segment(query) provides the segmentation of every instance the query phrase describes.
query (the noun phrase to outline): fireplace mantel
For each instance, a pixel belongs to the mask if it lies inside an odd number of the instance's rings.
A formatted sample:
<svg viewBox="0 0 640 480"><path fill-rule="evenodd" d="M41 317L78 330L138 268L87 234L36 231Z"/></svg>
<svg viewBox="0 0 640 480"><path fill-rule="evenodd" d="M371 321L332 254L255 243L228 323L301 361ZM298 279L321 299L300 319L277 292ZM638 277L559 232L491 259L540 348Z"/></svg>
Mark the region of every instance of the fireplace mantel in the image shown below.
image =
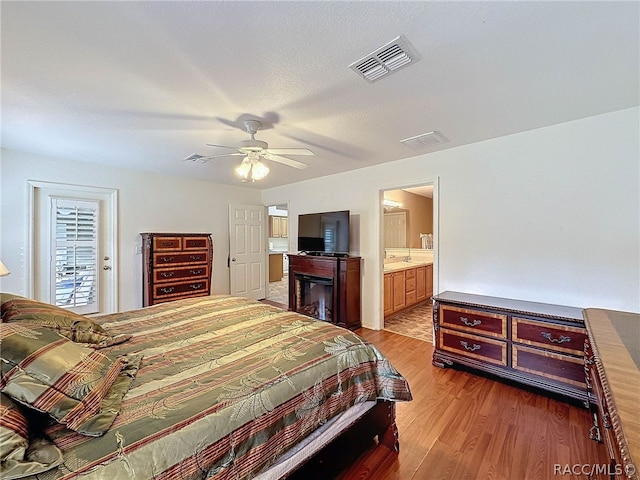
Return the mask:
<svg viewBox="0 0 640 480"><path fill-rule="evenodd" d="M361 278L361 257L345 257L323 256L301 255L289 254L289 310L297 311L296 282L296 275L315 277L322 279L331 279L333 286L332 313L331 322L339 326L353 330L361 327L361 298L360 294Z"/></svg>

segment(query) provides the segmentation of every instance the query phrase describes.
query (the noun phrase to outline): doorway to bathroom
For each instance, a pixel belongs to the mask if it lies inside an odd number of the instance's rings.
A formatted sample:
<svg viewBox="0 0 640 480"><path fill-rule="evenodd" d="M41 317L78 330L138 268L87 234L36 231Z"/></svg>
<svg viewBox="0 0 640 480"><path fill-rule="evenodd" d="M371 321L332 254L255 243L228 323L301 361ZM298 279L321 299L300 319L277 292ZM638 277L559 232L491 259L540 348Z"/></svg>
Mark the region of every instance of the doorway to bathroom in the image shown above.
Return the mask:
<svg viewBox="0 0 640 480"><path fill-rule="evenodd" d="M268 232L268 277L266 298L270 303L274 303L287 310L289 302L289 288L288 265L289 241L289 208L287 203L267 206Z"/></svg>
<svg viewBox="0 0 640 480"><path fill-rule="evenodd" d="M434 253L436 228L437 224L434 205L434 182L421 185L387 190L382 192L382 209L381 236L384 248L383 265L383 329L422 340L431 343L433 334L432 309L431 298L434 292Z"/></svg>

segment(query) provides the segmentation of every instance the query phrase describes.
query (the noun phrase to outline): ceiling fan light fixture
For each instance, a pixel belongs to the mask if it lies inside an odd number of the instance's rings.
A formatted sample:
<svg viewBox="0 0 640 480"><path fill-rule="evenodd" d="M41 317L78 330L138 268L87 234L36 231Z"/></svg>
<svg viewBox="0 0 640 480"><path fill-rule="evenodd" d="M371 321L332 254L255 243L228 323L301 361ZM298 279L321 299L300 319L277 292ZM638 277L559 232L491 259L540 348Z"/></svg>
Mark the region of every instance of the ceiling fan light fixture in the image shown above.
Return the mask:
<svg viewBox="0 0 640 480"><path fill-rule="evenodd" d="M245 157L241 163L237 168L236 166L235 172L241 177L246 180L248 177L250 173L252 166L251 162L248 157Z"/></svg>
<svg viewBox="0 0 640 480"><path fill-rule="evenodd" d="M314 156L313 152L305 148L287 148L269 149L267 143L263 141L255 139L255 134L262 126L261 122L257 120L247 120L243 122L246 130L251 136L250 140L241 141L238 146L229 146L217 144L206 144L209 146L236 150L237 153L225 153L207 156L206 157L198 154L193 154L184 159L197 163L202 163L219 157L232 156L244 156L243 160L234 170L243 182L254 181L262 179L269 174L269 167L260 161L261 157L267 160L271 161L299 169L308 168L308 164L289 158L283 155L309 155Z"/></svg>
<svg viewBox="0 0 640 480"><path fill-rule="evenodd" d="M269 168L261 162L259 161L260 155L256 152L249 152L249 153L235 170L238 175L245 181L249 181L253 182L261 179L267 176L269 172Z"/></svg>
<svg viewBox="0 0 640 480"><path fill-rule="evenodd" d="M259 161L256 161L252 167L251 174L252 180L259 180L267 176L269 172L269 168L266 165Z"/></svg>

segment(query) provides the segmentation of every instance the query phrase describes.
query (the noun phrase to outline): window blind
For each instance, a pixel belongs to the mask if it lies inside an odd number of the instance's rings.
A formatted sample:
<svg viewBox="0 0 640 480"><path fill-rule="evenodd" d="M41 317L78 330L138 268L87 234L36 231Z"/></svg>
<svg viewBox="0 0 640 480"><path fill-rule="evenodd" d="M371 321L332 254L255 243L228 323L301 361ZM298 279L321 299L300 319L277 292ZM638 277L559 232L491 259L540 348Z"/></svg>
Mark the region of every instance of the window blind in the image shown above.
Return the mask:
<svg viewBox="0 0 640 480"><path fill-rule="evenodd" d="M52 296L55 300L55 305L71 309L79 313L93 313L98 311L98 230L99 202L73 199L52 198L53 228L52 240L53 264L52 273L54 277L52 284L54 290Z"/></svg>

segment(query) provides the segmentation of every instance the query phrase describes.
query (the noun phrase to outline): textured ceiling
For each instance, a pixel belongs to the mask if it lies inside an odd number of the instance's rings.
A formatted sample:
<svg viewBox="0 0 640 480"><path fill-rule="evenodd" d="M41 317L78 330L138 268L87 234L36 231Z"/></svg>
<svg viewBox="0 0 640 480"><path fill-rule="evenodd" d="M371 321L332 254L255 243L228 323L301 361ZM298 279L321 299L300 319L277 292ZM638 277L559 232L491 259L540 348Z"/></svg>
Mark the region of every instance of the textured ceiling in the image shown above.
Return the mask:
<svg viewBox="0 0 640 480"><path fill-rule="evenodd" d="M308 163L310 168L299 170L270 162L271 172L264 180L244 186L266 188L385 162L638 105L639 104L639 2L369 2L365 1L207 2L1 2L2 66L2 147L110 165L156 171L227 184L242 185L233 170L241 157L223 157L202 165L180 161L189 154L215 155L228 150L209 147L205 143L232 145L248 138L239 121L250 116L264 120L266 128L255 136L273 148L302 147L315 151L315 157L291 157ZM367 83L348 66L401 34L418 54L420 60L375 83ZM401 144L400 140L434 130L442 133L449 142L416 151Z"/></svg>

